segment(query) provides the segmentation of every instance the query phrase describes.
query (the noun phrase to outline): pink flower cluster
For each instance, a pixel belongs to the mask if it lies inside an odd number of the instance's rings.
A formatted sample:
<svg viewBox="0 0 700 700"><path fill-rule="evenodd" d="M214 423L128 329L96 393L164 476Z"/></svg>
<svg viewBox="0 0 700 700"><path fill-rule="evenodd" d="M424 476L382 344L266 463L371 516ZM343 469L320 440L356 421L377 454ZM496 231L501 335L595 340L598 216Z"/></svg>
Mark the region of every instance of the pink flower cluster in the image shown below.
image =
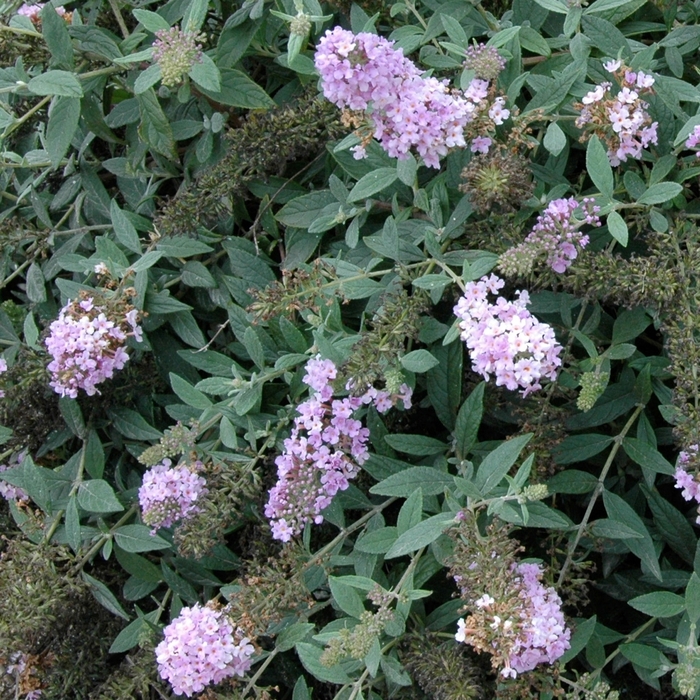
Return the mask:
<svg viewBox="0 0 700 700"><path fill-rule="evenodd" d="M152 534L162 527L169 527L178 521L185 519L199 511L196 501L207 492L205 479L197 474L195 470L202 467L202 462L195 462L192 470L185 464L171 468L171 460L166 458L163 462L149 469L144 475L142 485L139 490L139 500L144 523L152 527Z"/></svg>
<svg viewBox="0 0 700 700"><path fill-rule="evenodd" d="M512 390L523 388L523 396L542 388L540 382L542 378L556 379L562 347L557 341L553 329L547 324L539 322L526 308L530 298L526 290L516 292L517 298L513 303L500 296L493 304L488 301L488 293L496 294L504 285L504 281L493 274L476 282L467 283L464 295L454 308L455 315L460 319L461 337L469 348L472 360L472 369L481 374L487 380L495 374L497 386L503 385Z"/></svg>
<svg viewBox="0 0 700 700"><path fill-rule="evenodd" d="M570 646L571 631L567 628L561 608L562 602L554 588L545 586L541 583L542 569L539 564L519 563L514 570L521 576L521 586L520 597L524 603L521 615L521 627L510 656L511 676L531 670L541 663L552 663L564 654Z"/></svg>
<svg viewBox="0 0 700 700"><path fill-rule="evenodd" d="M688 137L685 142L686 148L693 149L697 148L700 143L700 125L695 126L693 131ZM700 150L696 150L696 156L700 158Z"/></svg>
<svg viewBox="0 0 700 700"><path fill-rule="evenodd" d="M413 147L429 167L438 168L440 157L446 155L451 148L465 146L464 127L472 120L478 104L486 101L488 81L475 78L464 96L448 89L447 82L432 77L423 78L418 68L386 39L370 33L356 34L338 27L326 32L319 42L315 57L315 65L320 74L324 96L342 109L365 112L373 122L373 134L390 156L404 159ZM510 115L500 102L495 108L494 124ZM365 157L365 144L353 148L356 159Z"/></svg>
<svg viewBox="0 0 700 700"><path fill-rule="evenodd" d="M251 657L255 650L249 639L233 628L223 612L208 606L202 607L197 604L192 607L184 607L177 618L164 629L164 638L155 649L159 673L162 678L169 681L176 695L184 694L190 697L195 693L201 692L207 685L219 683L232 675L243 676L251 667Z"/></svg>
<svg viewBox="0 0 700 700"><path fill-rule="evenodd" d="M0 475L0 494L6 501L29 500L28 494L21 488L13 485L6 481L5 482ZM11 464L9 465L0 465L0 474L18 465L16 464ZM24 451L18 455L13 456L12 461L17 462L21 462L24 456Z"/></svg>
<svg viewBox="0 0 700 700"><path fill-rule="evenodd" d="M613 83L605 81L582 97L582 104L577 105L582 112L576 121L576 126L587 129L597 134L608 147L608 155L611 165L616 166L630 158L641 159L642 150L650 144L656 144L658 140L657 132L658 122L653 122L646 110L649 105L639 97L643 94L650 92L655 81L652 76L641 71L633 72L619 60L604 63L605 69L614 75L622 87L613 95Z"/></svg>
<svg viewBox="0 0 700 700"><path fill-rule="evenodd" d="M4 358L0 357L0 374L2 374L6 372L8 368L7 362ZM6 395L4 389L0 389L0 398L2 398Z"/></svg>
<svg viewBox="0 0 700 700"><path fill-rule="evenodd" d="M18 8L16 12L19 15L28 17L36 25L40 20L40 14L42 9L46 3L38 2L36 3L25 3ZM53 7L59 16L66 16L66 11L63 6Z"/></svg>
<svg viewBox="0 0 700 700"><path fill-rule="evenodd" d="M700 505L700 482L697 477L697 471L699 463L699 444L693 444L685 451L681 451L678 458L675 472L676 488L683 489L681 494L686 501L694 500ZM700 525L700 507L699 507L696 523Z"/></svg>
<svg viewBox="0 0 700 700"><path fill-rule="evenodd" d="M589 242L589 236L581 233L580 228L585 224L597 226L602 225L598 216L600 209L593 198L584 198L581 205L574 197L552 200L538 219L532 230L523 243L507 251L502 255L499 265L505 274L529 274L538 258L544 257L548 266L558 273L565 272L579 253ZM583 212L583 218L579 220L574 218L574 214L580 207Z"/></svg>
<svg viewBox="0 0 700 700"><path fill-rule="evenodd" d="M50 384L59 395L76 398L81 387L90 396L98 393L96 385L112 377L115 371L123 368L129 357L124 347L127 337L133 336L138 343L142 340L142 332L138 322L138 312L134 309L114 317L105 306L96 304L93 297L87 296L80 301L70 301L61 310L58 318L50 325L50 334L45 342L48 351L53 357L47 368L53 374Z"/></svg>
<svg viewBox="0 0 700 700"><path fill-rule="evenodd" d="M356 476L360 467L368 458L367 442L370 432L352 414L363 405L373 403L379 412L386 412L401 398L406 409L410 407L411 389L403 384L397 396L371 387L361 395L332 400L334 391L331 382L338 376L334 362L316 357L307 363L304 381L314 392L310 398L298 406L292 434L284 442L284 451L275 461L278 471L278 481L270 491L264 514L270 519L273 538L286 542L301 531L305 523L312 521L318 524L323 521L322 510L329 506L335 494L348 488L349 480Z"/></svg>

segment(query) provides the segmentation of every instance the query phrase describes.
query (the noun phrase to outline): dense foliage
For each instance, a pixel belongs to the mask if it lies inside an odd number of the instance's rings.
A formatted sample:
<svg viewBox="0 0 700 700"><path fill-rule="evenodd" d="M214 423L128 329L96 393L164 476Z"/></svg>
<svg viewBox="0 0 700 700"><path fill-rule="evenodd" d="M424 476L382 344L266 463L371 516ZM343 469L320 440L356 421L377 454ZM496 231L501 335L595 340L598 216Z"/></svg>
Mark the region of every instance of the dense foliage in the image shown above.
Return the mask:
<svg viewBox="0 0 700 700"><path fill-rule="evenodd" d="M319 4L318 0L169 0L163 3L89 0L77 6L6 4L0 8L2 183L0 202L0 461L0 696L25 699L220 698L590 699L700 697L700 551L695 527L700 501L699 279L700 153L700 2L656 0L514 0L513 5L445 0Z"/></svg>

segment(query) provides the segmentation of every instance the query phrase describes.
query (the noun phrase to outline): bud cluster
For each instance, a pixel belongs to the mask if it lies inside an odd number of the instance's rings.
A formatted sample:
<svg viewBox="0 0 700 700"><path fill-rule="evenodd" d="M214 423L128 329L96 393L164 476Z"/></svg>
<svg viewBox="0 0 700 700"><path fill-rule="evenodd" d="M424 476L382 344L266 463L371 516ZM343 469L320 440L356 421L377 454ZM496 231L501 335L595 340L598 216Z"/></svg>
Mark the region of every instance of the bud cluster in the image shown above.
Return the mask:
<svg viewBox="0 0 700 700"><path fill-rule="evenodd" d="M155 32L156 39L153 44L153 60L160 66L163 85L169 87L178 85L195 64L202 61L202 45L196 42L203 40L202 35L192 32L183 31L177 27L171 27L167 29L162 29Z"/></svg>
<svg viewBox="0 0 700 700"><path fill-rule="evenodd" d="M586 130L583 141L592 133L597 135L608 147L608 155L611 165L616 166L630 158L641 159L643 149L658 142L657 129L659 123L653 122L647 111L648 103L641 99L641 95L652 93L652 87L655 81L652 76L641 71L633 72L619 60L605 62L604 68L615 77L621 87L617 89L612 82L604 81L586 94L575 107L581 111L575 126Z"/></svg>

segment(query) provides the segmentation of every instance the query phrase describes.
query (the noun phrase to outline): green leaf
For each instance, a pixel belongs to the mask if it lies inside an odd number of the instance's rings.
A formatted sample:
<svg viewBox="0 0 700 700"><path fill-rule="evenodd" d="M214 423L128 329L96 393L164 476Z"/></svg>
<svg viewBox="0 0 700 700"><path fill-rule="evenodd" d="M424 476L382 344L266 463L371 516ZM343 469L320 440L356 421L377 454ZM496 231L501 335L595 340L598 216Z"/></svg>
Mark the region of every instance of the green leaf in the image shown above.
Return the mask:
<svg viewBox="0 0 700 700"><path fill-rule="evenodd" d="M148 31L155 34L158 30L168 30L170 27L169 23L160 15L152 11L141 9L135 9L131 12L141 25Z"/></svg>
<svg viewBox="0 0 700 700"><path fill-rule="evenodd" d="M205 410L213 405L212 401L202 392L196 389L184 379L171 372L169 375L171 385L174 391L183 402L188 405L201 410Z"/></svg>
<svg viewBox="0 0 700 700"><path fill-rule="evenodd" d="M604 12L617 7L623 6L628 4L630 0L597 0L583 11L586 14L591 14Z"/></svg>
<svg viewBox="0 0 700 700"><path fill-rule="evenodd" d="M351 679L339 664L328 667L322 664L320 659L323 649L313 644L305 642L300 642L295 645L295 649L304 668L317 679L323 682L339 684L353 683Z"/></svg>
<svg viewBox="0 0 700 700"><path fill-rule="evenodd" d="M123 525L114 531L114 537L117 545L127 552L143 552L157 550L168 549L172 547L166 540L156 535L151 535L149 527L139 524Z"/></svg>
<svg viewBox="0 0 700 700"><path fill-rule="evenodd" d="M591 457L603 451L606 447L612 443L613 438L605 435L592 433L569 436L553 448L552 453L556 463L561 465L574 463L588 460Z"/></svg>
<svg viewBox="0 0 700 700"><path fill-rule="evenodd" d="M662 576L653 541L644 523L631 506L619 496L605 490L603 496L605 507L609 517L613 520L623 523L640 534L642 538L625 541L626 545L636 556L640 558L644 566L661 582Z"/></svg>
<svg viewBox="0 0 700 700"><path fill-rule="evenodd" d="M613 199L614 183L613 172L605 148L597 136L593 135L589 140L586 153L586 167L590 178L601 193L609 199Z"/></svg>
<svg viewBox="0 0 700 700"><path fill-rule="evenodd" d="M89 512L96 513L103 513L123 511L124 508L117 498L112 487L105 481L101 479L93 479L81 483L78 492L78 502L81 508Z"/></svg>
<svg viewBox="0 0 700 700"><path fill-rule="evenodd" d="M189 4L182 20L182 27L183 31L197 33L201 28L206 17L209 5L208 0L190 0Z"/></svg>
<svg viewBox="0 0 700 700"><path fill-rule="evenodd" d="M439 364L439 360L432 355L428 350L420 349L408 353L400 358L401 365L406 369L415 373L421 373L425 372Z"/></svg>
<svg viewBox="0 0 700 700"><path fill-rule="evenodd" d="M407 531L400 535L385 555L386 559L394 558L408 554L432 543L447 529L455 522L455 516L451 513L440 513L422 521Z"/></svg>
<svg viewBox="0 0 700 700"><path fill-rule="evenodd" d="M152 87L141 94L136 95L139 107L141 119L138 129L138 133L142 140L157 153L173 160L178 160L176 148L169 119L165 115Z"/></svg>
<svg viewBox="0 0 700 700"><path fill-rule="evenodd" d="M635 339L651 324L652 320L642 307L636 307L633 309L623 311L614 322L613 329L612 340L613 344L617 344Z"/></svg>
<svg viewBox="0 0 700 700"><path fill-rule="evenodd" d="M668 658L661 652L657 649L640 643L627 643L619 646L620 653L631 662L639 667L653 671L657 671L664 666L670 668L671 664Z"/></svg>
<svg viewBox="0 0 700 700"><path fill-rule="evenodd" d="M101 605L114 614L127 621L131 619L129 615L124 610L114 595L105 584L92 577L83 571L81 575L88 585L92 594Z"/></svg>
<svg viewBox="0 0 700 700"><path fill-rule="evenodd" d="M629 605L635 609L648 615L654 617L670 617L682 613L685 609L685 602L684 597L667 591L659 591L635 597L629 601Z"/></svg>
<svg viewBox="0 0 700 700"><path fill-rule="evenodd" d="M157 245L157 250L167 257L177 258L180 259L202 254L212 252L214 248L196 239L185 236L168 236L160 239Z"/></svg>
<svg viewBox="0 0 700 700"><path fill-rule="evenodd" d="M697 623L700 618L700 578L696 572L693 572L686 588L685 595L685 604L691 624Z"/></svg>
<svg viewBox="0 0 700 700"><path fill-rule="evenodd" d="M57 14L52 3L47 3L43 8L41 12L41 32L52 57L51 65L70 70L74 67L73 47L65 19Z"/></svg>
<svg viewBox="0 0 700 700"><path fill-rule="evenodd" d="M392 526L387 526L364 534L355 542L355 549L361 552L372 554L384 554L391 548L396 541L398 536L398 532L397 527Z"/></svg>
<svg viewBox="0 0 700 700"><path fill-rule="evenodd" d="M674 466L663 457L654 447L639 439L630 437L625 437L623 441L623 448L629 457L635 462L641 466L657 473L672 475L675 471Z"/></svg>
<svg viewBox="0 0 700 700"><path fill-rule="evenodd" d="M482 382L474 388L472 392L462 405L456 419L454 434L455 442L455 451L459 459L465 459L467 455L475 443L483 414L483 398L486 383Z"/></svg>
<svg viewBox="0 0 700 700"><path fill-rule="evenodd" d="M551 122L547 129L543 142L544 147L554 156L558 156L566 146L567 140L566 136L560 126L555 122Z"/></svg>
<svg viewBox="0 0 700 700"><path fill-rule="evenodd" d="M182 283L190 287L199 288L216 288L217 284L214 278L206 267L201 262L194 260L189 260L182 269L181 273Z"/></svg>
<svg viewBox="0 0 700 700"><path fill-rule="evenodd" d="M533 436L529 433L504 442L486 456L479 467L474 481L475 485L485 497L498 485L516 462L524 448Z"/></svg>
<svg viewBox="0 0 700 700"><path fill-rule="evenodd" d="M60 70L50 70L31 79L28 84L29 91L36 95L45 96L83 97L82 85L75 74L71 72Z"/></svg>
<svg viewBox="0 0 700 700"><path fill-rule="evenodd" d="M521 47L526 50L539 55L547 57L551 56L551 50L547 42L538 31L529 26L521 26L518 35ZM550 126L555 125L554 121ZM548 151L550 149L545 145ZM559 155L557 153L553 155Z"/></svg>
<svg viewBox="0 0 700 700"><path fill-rule="evenodd" d="M426 380L429 400L436 414L443 425L450 431L454 430L456 417L460 404L462 382L455 379L462 376L463 356L463 347L461 343L455 342L447 345L432 346L431 351L434 356L440 360L440 364L427 372ZM448 339L446 335L443 343Z"/></svg>
<svg viewBox="0 0 700 700"><path fill-rule="evenodd" d="M110 206L110 215L112 224L117 240L129 250L140 255L141 253L141 244L136 230L131 221L118 206L116 199L112 199Z"/></svg>
<svg viewBox="0 0 700 700"><path fill-rule="evenodd" d="M370 493L378 495L408 497L418 488L422 488L424 495L440 495L447 489L453 486L454 482L453 476L449 474L430 467L417 466L408 468L387 478L370 488Z"/></svg>
<svg viewBox="0 0 700 700"><path fill-rule="evenodd" d="M144 93L161 80L162 76L160 65L158 63L154 63L145 70L140 73L134 84L134 94L138 96Z"/></svg>
<svg viewBox="0 0 700 700"><path fill-rule="evenodd" d="M127 552L117 545L114 550L116 559L125 571L134 577L146 582L157 583L161 582L163 579L160 569L144 557L134 553Z"/></svg>
<svg viewBox="0 0 700 700"><path fill-rule="evenodd" d="M130 439L145 441L158 441L163 435L147 423L143 416L133 410L122 407L115 407L108 410L108 414L111 420L113 427L121 434Z"/></svg>
<svg viewBox="0 0 700 700"><path fill-rule="evenodd" d="M359 619L365 610L362 600L354 588L343 582L342 578L329 576L328 581L331 593L333 599L341 610L352 617Z"/></svg>
<svg viewBox="0 0 700 700"><path fill-rule="evenodd" d="M576 623L575 630L570 642L570 647L559 660L563 663L567 663L575 658L586 646L589 640L593 634L596 626L597 618L594 614L594 616L584 621Z"/></svg>
<svg viewBox="0 0 700 700"><path fill-rule="evenodd" d="M643 537L638 532L619 521L604 518L594 522L591 527L591 531L594 536L610 539L637 539Z"/></svg>
<svg viewBox="0 0 700 700"><path fill-rule="evenodd" d="M284 628L277 636L275 646L278 651L282 652L290 650L298 643L303 641L316 627L311 623L299 622Z"/></svg>
<svg viewBox="0 0 700 700"><path fill-rule="evenodd" d="M565 3L560 0L534 0L538 5L550 11L561 14L567 14L569 11L569 7Z"/></svg>
<svg viewBox="0 0 700 700"><path fill-rule="evenodd" d="M598 483L598 479L590 473L572 469L568 469L555 474L547 483L548 490L552 493L581 494L588 493L594 489Z"/></svg>
<svg viewBox="0 0 700 700"><path fill-rule="evenodd" d="M53 167L57 167L69 148L73 137L77 129L81 111L81 100L73 97L57 97L53 102L46 131L46 148Z"/></svg>
<svg viewBox="0 0 700 700"><path fill-rule="evenodd" d="M66 536L69 545L73 551L77 553L80 547L82 541L81 536L80 519L77 507L76 498L73 494L68 501L65 518Z"/></svg>
<svg viewBox="0 0 700 700"><path fill-rule="evenodd" d="M311 696L304 676L300 675L294 687L293 692L292 700L311 700Z"/></svg>
<svg viewBox="0 0 700 700"><path fill-rule="evenodd" d="M136 646L141 640L142 632L150 629L147 620L155 624L159 614L159 610L155 610L147 614L134 620L121 631L114 640L108 652L112 654L125 652Z"/></svg>
<svg viewBox="0 0 700 700"><path fill-rule="evenodd" d="M397 168L381 167L365 175L355 184L348 197L348 202L355 202L359 200L368 198L392 185L398 178Z"/></svg>
<svg viewBox="0 0 700 700"><path fill-rule="evenodd" d="M654 519L657 530L665 542L688 564L693 565L696 551L697 541L694 529L683 514L660 495L656 489L652 490L642 487Z"/></svg>
<svg viewBox="0 0 700 700"><path fill-rule="evenodd" d="M422 517L423 501L423 491L420 485L407 499L404 503L399 513L397 521L397 527L399 536L419 523Z"/></svg>
<svg viewBox="0 0 700 700"><path fill-rule="evenodd" d="M255 330L251 325L245 331L242 341L246 350L257 367L262 370L266 366L263 346Z"/></svg>
<svg viewBox="0 0 700 700"><path fill-rule="evenodd" d="M29 301L36 303L41 303L45 302L47 297L46 292L45 280L41 268L36 262L32 262L26 274L26 290Z"/></svg>
<svg viewBox="0 0 700 700"><path fill-rule="evenodd" d="M628 226L622 216L617 211L611 211L607 217L607 223L608 229L612 237L620 243L623 247L627 247L629 236Z"/></svg>
<svg viewBox="0 0 700 700"><path fill-rule="evenodd" d="M639 204L654 205L663 203L672 199L680 193L683 188L681 184L669 182L661 182L650 186L642 196L638 198L637 203Z"/></svg>
<svg viewBox="0 0 700 700"><path fill-rule="evenodd" d="M396 450L407 454L419 456L425 456L434 455L445 451L447 447L445 443L439 440L425 436L408 434L397 434L395 435L386 435L384 439L390 447Z"/></svg>
<svg viewBox="0 0 700 700"><path fill-rule="evenodd" d="M249 78L246 74L234 69L224 68L221 71L221 87L219 91L213 91L202 87L201 90L204 94L220 104L247 109L269 109L275 107L275 103L263 89Z"/></svg>
<svg viewBox="0 0 700 700"><path fill-rule="evenodd" d="M193 65L188 74L191 79L200 87L210 91L218 93L221 89L221 74L216 65L208 55L202 53L201 60Z"/></svg>

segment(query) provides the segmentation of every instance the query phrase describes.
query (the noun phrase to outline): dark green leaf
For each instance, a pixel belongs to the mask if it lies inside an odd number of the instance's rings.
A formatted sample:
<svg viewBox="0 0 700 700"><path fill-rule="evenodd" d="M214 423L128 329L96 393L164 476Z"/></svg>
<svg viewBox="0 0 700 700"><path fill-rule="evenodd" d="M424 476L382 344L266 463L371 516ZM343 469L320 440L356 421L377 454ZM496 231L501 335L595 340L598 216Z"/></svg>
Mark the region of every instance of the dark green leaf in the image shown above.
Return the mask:
<svg viewBox="0 0 700 700"><path fill-rule="evenodd" d="M127 552L142 552L166 549L172 547L167 541L156 535L152 535L148 526L137 524L121 526L114 531L114 537L117 545Z"/></svg>
<svg viewBox="0 0 700 700"><path fill-rule="evenodd" d="M379 495L408 497L420 487L425 495L438 495L454 485L453 477L449 474L430 467L419 467L410 467L385 479L371 488L370 493Z"/></svg>
<svg viewBox="0 0 700 700"><path fill-rule="evenodd" d="M93 479L88 481L81 483L78 492L78 502L81 507L88 512L97 513L117 512L125 509L117 498L111 486L105 481L101 479Z"/></svg>

